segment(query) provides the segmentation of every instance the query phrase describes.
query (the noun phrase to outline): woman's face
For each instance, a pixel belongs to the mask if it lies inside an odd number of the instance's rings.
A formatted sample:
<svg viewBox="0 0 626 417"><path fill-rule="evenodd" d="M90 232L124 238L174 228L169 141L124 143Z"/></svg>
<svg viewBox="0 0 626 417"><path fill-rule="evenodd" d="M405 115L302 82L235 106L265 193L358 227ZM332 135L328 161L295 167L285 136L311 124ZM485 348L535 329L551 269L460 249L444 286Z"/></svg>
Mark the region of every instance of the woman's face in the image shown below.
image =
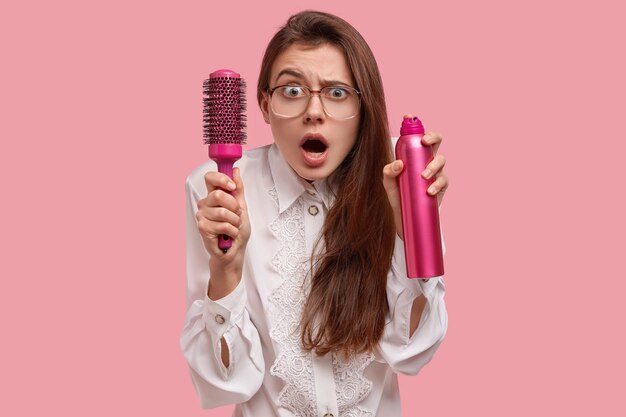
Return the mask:
<svg viewBox="0 0 626 417"><path fill-rule="evenodd" d="M270 105L268 94L265 93L260 105L266 122L270 124L275 142L282 155L294 171L301 177L309 181L326 178L334 172L351 150L356 141L360 119L360 111L354 118L341 120L331 118L325 113L318 94L313 94L303 114L296 117L286 118L275 114ZM312 48L301 44L293 44L277 57L273 64L269 84L271 88L282 85L291 84L309 87L312 90L319 90L324 87L345 85L356 88L351 72L342 50L335 45L325 44Z"/></svg>

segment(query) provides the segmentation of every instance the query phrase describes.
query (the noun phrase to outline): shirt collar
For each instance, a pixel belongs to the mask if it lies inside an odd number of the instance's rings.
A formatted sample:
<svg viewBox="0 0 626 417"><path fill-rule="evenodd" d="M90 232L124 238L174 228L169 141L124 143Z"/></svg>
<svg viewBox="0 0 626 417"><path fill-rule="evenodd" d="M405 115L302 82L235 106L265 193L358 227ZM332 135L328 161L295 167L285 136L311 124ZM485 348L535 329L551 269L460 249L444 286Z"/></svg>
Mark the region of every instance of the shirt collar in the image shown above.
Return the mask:
<svg viewBox="0 0 626 417"><path fill-rule="evenodd" d="M320 196L327 209L331 206L333 199L333 193L326 178L309 183L300 177L296 173L282 156L276 145L272 144L270 148L268 157L270 169L278 198L280 214L292 205L303 192L315 192Z"/></svg>

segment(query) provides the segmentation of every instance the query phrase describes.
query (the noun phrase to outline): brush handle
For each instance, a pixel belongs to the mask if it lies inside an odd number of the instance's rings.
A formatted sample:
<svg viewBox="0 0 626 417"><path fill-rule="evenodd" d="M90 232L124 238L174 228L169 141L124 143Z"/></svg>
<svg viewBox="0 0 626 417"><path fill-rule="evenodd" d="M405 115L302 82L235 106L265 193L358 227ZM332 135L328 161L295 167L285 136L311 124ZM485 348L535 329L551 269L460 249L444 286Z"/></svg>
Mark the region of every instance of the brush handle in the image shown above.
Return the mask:
<svg viewBox="0 0 626 417"><path fill-rule="evenodd" d="M236 161L242 157L242 146L238 144L215 144L209 146L209 157L217 163L218 171L226 175L233 180L233 166ZM218 241L218 247L224 252L231 248L232 244L232 239L226 235L220 235ZM230 194L232 194L227 190L222 190Z"/></svg>
<svg viewBox="0 0 626 417"><path fill-rule="evenodd" d="M218 166L218 171L225 174L230 178L233 179L233 168L234 160L219 160L221 161L216 161ZM225 252L232 247L232 240L228 235L224 234L219 236L218 242L218 246L221 250ZM230 194L233 194L227 190L222 190Z"/></svg>

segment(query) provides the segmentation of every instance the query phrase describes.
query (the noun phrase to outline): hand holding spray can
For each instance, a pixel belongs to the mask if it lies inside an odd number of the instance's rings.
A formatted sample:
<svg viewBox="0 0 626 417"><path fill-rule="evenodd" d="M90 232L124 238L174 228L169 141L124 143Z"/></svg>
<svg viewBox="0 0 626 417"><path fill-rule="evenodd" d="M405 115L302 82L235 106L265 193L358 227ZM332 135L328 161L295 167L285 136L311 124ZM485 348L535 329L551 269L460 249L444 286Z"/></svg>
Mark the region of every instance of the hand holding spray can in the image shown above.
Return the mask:
<svg viewBox="0 0 626 417"><path fill-rule="evenodd" d="M424 135L424 127L419 119L410 115L406 115L401 126L401 135L396 145L396 159L403 160L404 168L398 179L400 191L405 254L408 278L428 278L440 276L444 274L440 224L437 197L428 194L427 190L436 178L424 179L421 174L434 157L432 147L424 144L420 141Z"/></svg>

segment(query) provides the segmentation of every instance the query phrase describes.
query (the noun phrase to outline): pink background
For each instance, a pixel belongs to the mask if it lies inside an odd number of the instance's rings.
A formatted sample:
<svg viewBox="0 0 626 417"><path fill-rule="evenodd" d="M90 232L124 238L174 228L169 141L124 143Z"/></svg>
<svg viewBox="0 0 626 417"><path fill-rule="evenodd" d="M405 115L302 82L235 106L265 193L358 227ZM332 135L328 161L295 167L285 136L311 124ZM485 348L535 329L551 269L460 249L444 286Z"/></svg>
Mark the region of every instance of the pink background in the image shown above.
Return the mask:
<svg viewBox="0 0 626 417"><path fill-rule="evenodd" d="M476 1L398 2L332 1L288 1L242 3L228 2L23 2L0 6L2 173L0 321L2 325L0 415L137 416L229 416L232 407L201 411L178 343L184 315L184 179L207 156L201 135L201 84L210 71L223 67L237 69L249 82L249 147L270 143L271 138L253 97L264 46L291 13L310 7L338 14L352 23L370 43L382 71L393 135L397 135L402 114L412 112L445 138L440 152L447 157L450 188L443 202L449 332L435 359L416 377L401 377L403 405L406 416L554 416L626 416L624 342L624 167L625 116L624 11L617 1ZM400 51L413 48L411 57Z"/></svg>

